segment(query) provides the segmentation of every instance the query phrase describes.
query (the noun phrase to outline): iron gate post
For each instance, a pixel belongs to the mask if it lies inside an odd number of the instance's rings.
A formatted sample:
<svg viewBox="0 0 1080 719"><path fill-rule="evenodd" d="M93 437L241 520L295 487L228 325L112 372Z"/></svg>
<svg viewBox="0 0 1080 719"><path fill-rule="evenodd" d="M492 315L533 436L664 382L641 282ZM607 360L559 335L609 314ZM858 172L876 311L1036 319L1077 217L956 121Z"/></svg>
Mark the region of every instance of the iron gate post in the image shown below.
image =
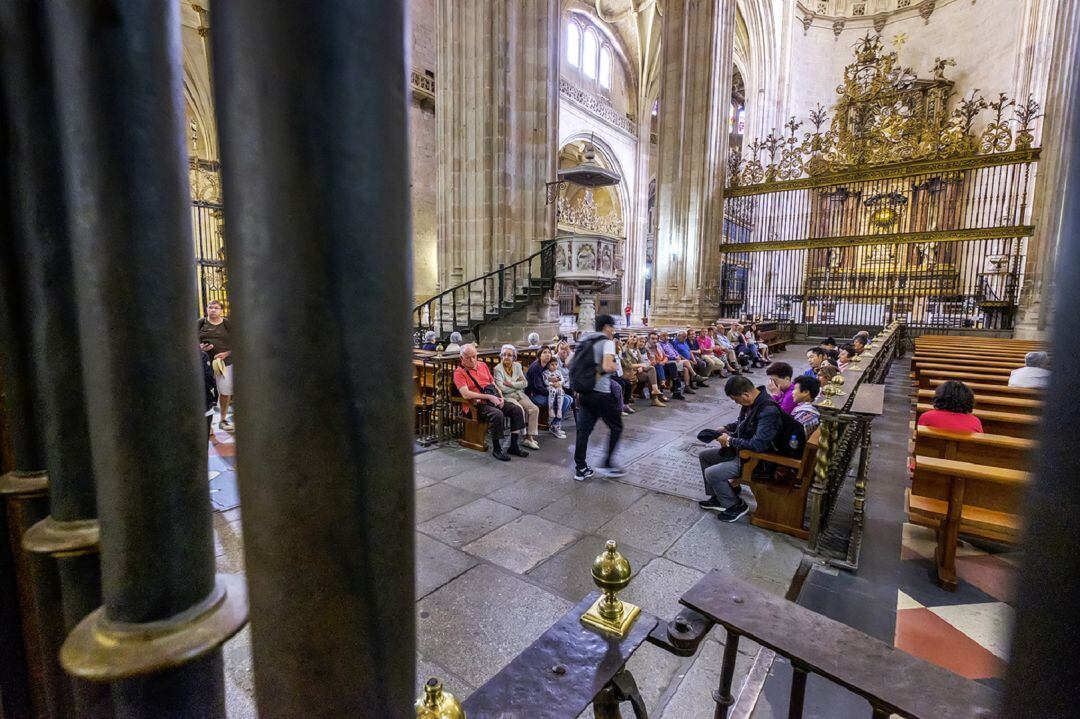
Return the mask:
<svg viewBox="0 0 1080 719"><path fill-rule="evenodd" d="M39 555L30 560L38 590L48 589L48 595L40 598L38 619L48 660L45 688L52 717L76 716L89 719L108 715L109 706L107 689L65 677L56 659L65 634L101 603L96 504L74 296L74 281L63 201L63 182L44 30L43 5L31 0L15 0L4 5L1 17L4 91L9 94L8 115L11 132L11 165L16 179L12 185L14 267L20 280L24 303L20 313L28 332L37 400L42 411L40 423L46 455L51 516L32 525L21 538L24 550Z"/></svg>
<svg viewBox="0 0 1080 719"><path fill-rule="evenodd" d="M402 0L294 2L290 0L230 0L214 6L215 93L219 109L224 189L229 206L232 298L238 330L236 380L244 406L237 460L244 519L245 560L250 584L255 695L262 711L278 717L412 717L415 675L410 313L411 285L404 7Z"/></svg>
<svg viewBox="0 0 1080 719"><path fill-rule="evenodd" d="M182 110L179 7L172 3L131 0L95 3L48 0L46 9L65 184L64 196L72 242L79 335L100 523L102 606L74 627L59 654L65 670L78 677L111 684L117 717L223 718L224 684L220 645L242 627L247 614L243 579L216 574L206 462L207 445L196 329L191 312L196 296L187 155Z"/></svg>

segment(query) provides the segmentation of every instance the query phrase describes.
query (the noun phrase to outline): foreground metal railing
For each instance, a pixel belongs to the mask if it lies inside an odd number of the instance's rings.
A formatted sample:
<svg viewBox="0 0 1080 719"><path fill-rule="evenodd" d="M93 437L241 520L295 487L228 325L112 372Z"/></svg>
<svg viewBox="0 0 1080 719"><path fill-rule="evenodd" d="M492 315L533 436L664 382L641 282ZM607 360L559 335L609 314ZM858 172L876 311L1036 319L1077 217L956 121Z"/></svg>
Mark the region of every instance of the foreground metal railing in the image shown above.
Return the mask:
<svg viewBox="0 0 1080 719"><path fill-rule="evenodd" d="M807 682L812 673L868 701L868 716L879 719L895 714L906 719L993 719L1001 698L995 690L904 653L876 639L719 570L712 570L679 599L683 606L669 622L620 601L616 594L631 582L631 568L611 541L593 563L593 580L602 591L586 597L462 704L443 693L440 680L431 678L417 702L417 716L422 719L457 716L484 719L518 716L533 719L570 719L591 707L597 719L620 719L624 702L638 719L648 719L648 710L626 661L646 642L681 657L693 656L715 625L725 628L724 652L712 698L715 719L727 719L741 692L735 692L735 662L742 637L763 646L757 661L771 663L777 655L790 661L793 671L787 716L791 719L803 718Z"/></svg>

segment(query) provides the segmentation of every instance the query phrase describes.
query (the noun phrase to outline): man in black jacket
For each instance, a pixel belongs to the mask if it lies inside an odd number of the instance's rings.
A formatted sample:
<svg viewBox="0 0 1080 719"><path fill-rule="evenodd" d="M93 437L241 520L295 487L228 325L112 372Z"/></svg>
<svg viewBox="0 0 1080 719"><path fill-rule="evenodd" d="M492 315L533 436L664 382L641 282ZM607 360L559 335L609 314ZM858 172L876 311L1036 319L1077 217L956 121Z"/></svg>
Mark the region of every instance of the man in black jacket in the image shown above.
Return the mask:
<svg viewBox="0 0 1080 719"><path fill-rule="evenodd" d="M739 490L731 484L741 476L742 461L739 457L740 450L759 452L776 452L778 436L782 426L781 409L762 386L756 387L747 377L735 376L728 379L725 385L725 394L742 407L737 421L725 426L716 439L720 447L705 450L700 456L705 488L710 497L698 503L704 509L718 512L718 518L725 522L734 522L747 513L749 508L739 495Z"/></svg>

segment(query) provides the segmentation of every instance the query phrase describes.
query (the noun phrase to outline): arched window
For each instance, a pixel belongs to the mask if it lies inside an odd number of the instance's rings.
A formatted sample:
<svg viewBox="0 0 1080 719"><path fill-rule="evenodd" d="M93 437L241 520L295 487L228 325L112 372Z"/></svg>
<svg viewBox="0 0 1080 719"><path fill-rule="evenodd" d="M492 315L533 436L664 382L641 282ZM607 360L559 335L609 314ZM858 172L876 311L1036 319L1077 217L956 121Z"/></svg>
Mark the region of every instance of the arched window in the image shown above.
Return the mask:
<svg viewBox="0 0 1080 719"><path fill-rule="evenodd" d="M570 65L575 67L579 67L581 48L580 37L581 33L580 29L576 23L570 22L567 27L567 60Z"/></svg>
<svg viewBox="0 0 1080 719"><path fill-rule="evenodd" d="M611 89L612 57L611 49L605 45L601 51L599 63L599 74L598 78L601 87L607 89Z"/></svg>
<svg viewBox="0 0 1080 719"><path fill-rule="evenodd" d="M597 65L598 41L595 31L590 28L585 31L584 37L582 59L582 69L587 78L596 79Z"/></svg>

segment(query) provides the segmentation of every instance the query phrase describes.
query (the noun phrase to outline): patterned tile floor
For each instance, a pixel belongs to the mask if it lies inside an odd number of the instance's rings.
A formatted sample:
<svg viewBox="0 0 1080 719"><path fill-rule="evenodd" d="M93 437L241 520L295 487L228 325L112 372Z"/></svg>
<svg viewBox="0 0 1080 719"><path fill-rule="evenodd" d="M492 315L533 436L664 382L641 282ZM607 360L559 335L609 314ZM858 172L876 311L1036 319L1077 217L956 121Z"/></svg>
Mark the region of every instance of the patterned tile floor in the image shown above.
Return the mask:
<svg viewBox="0 0 1080 719"><path fill-rule="evenodd" d="M1004 674L1009 651L1008 644L1014 616L1015 555L990 553L963 541L958 551L957 563L960 582L956 592L948 592L935 585L932 578L935 541L933 530L905 522L901 550L901 583L897 590L897 606L894 646L963 676L993 684Z"/></svg>
<svg viewBox="0 0 1080 719"><path fill-rule="evenodd" d="M208 451L208 474L212 507L217 512L233 509L239 505L239 498L235 466L235 439L234 434L218 429L218 414L215 413Z"/></svg>

